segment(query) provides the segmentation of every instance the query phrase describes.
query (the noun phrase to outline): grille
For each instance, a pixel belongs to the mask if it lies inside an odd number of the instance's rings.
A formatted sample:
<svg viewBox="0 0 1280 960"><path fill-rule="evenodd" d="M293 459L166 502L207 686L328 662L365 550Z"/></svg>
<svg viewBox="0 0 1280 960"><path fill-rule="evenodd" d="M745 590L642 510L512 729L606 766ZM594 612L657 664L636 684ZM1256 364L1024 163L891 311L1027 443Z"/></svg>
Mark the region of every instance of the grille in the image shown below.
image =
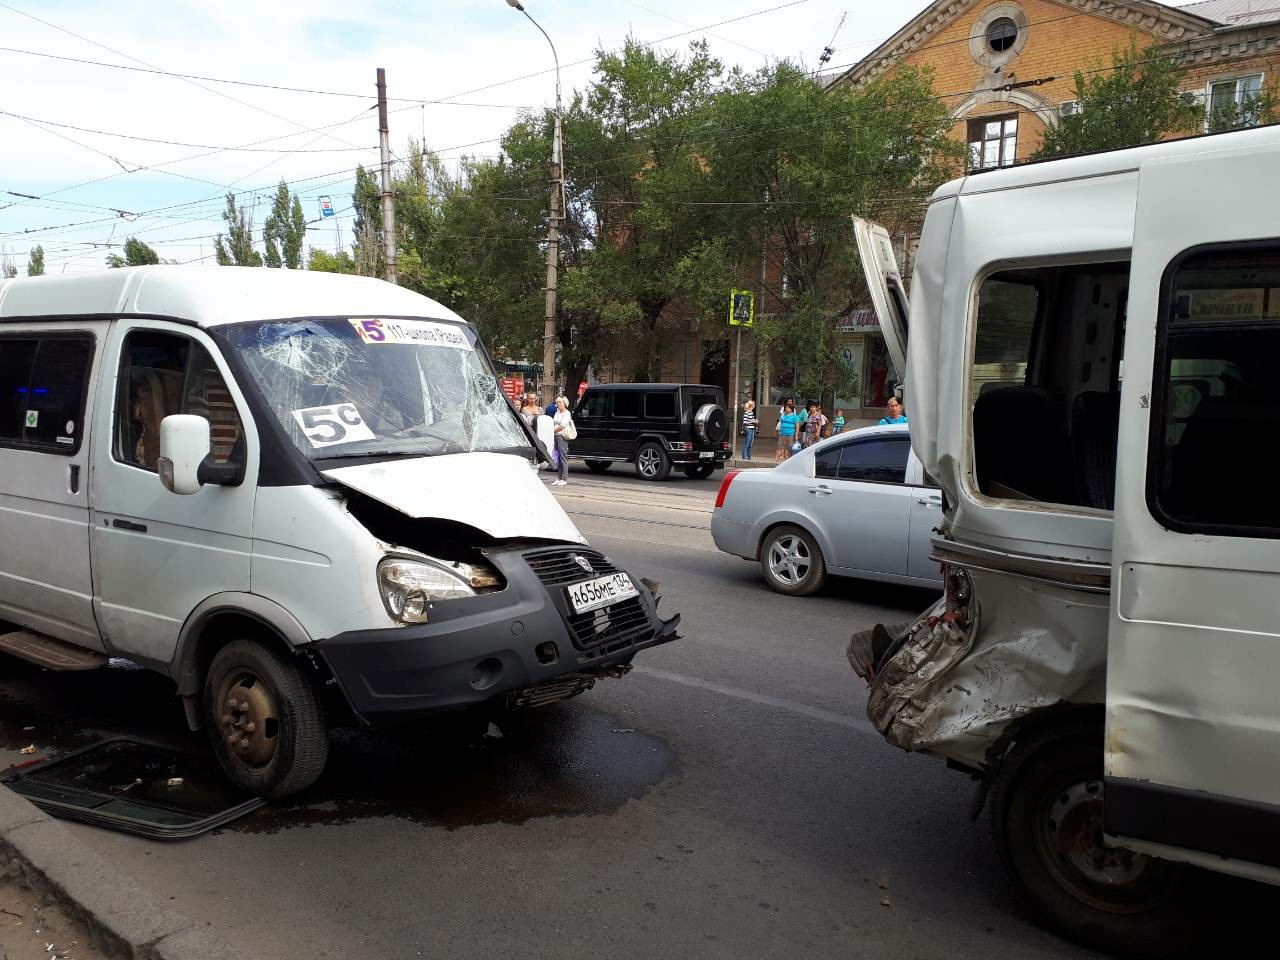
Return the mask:
<svg viewBox="0 0 1280 960"><path fill-rule="evenodd" d="M535 574L545 586L550 587L576 583L588 578L610 574L618 572L617 567L601 554L595 551L584 549L580 550L557 550L528 555L526 560ZM589 573L573 557L581 557L589 562L592 569Z"/></svg>
<svg viewBox="0 0 1280 960"><path fill-rule="evenodd" d="M598 659L652 638L654 629L640 597L633 597L608 607L579 614L573 614L562 592L558 588L590 578L619 572L618 568L600 553L590 550L553 550L526 555L525 560L544 586L552 591L576 647L585 653L581 660ZM589 574L575 559L575 555L586 559L593 569Z"/></svg>

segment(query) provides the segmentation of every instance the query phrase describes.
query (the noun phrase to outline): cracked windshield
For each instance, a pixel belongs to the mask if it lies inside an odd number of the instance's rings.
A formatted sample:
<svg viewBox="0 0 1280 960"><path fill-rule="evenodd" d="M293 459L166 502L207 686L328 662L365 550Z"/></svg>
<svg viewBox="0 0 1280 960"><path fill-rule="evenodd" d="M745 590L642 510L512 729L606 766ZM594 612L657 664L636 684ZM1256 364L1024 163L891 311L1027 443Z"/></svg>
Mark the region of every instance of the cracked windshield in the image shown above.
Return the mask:
<svg viewBox="0 0 1280 960"><path fill-rule="evenodd" d="M309 319L241 325L228 329L228 338L245 362L267 402L294 444L313 460L379 455L425 456L465 452L528 452L530 445L482 354L475 350L475 334L462 324L422 319Z"/></svg>

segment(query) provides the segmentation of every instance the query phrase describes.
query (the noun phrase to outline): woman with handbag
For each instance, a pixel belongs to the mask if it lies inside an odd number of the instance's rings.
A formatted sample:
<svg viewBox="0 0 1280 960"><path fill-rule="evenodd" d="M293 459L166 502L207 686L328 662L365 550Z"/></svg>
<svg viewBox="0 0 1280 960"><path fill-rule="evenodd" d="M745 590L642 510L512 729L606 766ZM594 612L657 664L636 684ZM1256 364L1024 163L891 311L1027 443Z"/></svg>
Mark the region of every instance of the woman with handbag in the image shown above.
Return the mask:
<svg viewBox="0 0 1280 960"><path fill-rule="evenodd" d="M568 408L570 403L566 397L560 396L555 400L556 412L553 417L555 446L558 457L558 479L554 481L552 485L567 485L569 442L577 437L576 428Z"/></svg>

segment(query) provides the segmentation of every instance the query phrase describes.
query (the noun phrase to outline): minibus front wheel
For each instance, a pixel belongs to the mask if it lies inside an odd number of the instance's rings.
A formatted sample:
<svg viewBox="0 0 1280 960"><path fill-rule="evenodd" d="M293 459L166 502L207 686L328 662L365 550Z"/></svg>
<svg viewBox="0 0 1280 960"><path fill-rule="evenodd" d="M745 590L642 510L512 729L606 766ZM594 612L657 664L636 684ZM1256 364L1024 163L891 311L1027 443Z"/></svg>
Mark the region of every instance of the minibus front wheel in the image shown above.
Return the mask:
<svg viewBox="0 0 1280 960"><path fill-rule="evenodd" d="M1091 718L1078 718L1038 729L1016 742L1002 763L993 788L991 810L994 837L1000 858L1009 876L1032 907L1056 933L1094 949L1132 958L1174 958L1198 955L1207 928L1197 903L1203 875L1192 868L1106 844L1103 834L1103 745L1101 725Z"/></svg>
<svg viewBox="0 0 1280 960"><path fill-rule="evenodd" d="M328 738L322 706L314 687L295 660L253 639L238 639L219 649L207 670L204 691L206 725L215 754L228 777L244 790L267 799L277 799L305 789L317 780L327 760Z"/></svg>

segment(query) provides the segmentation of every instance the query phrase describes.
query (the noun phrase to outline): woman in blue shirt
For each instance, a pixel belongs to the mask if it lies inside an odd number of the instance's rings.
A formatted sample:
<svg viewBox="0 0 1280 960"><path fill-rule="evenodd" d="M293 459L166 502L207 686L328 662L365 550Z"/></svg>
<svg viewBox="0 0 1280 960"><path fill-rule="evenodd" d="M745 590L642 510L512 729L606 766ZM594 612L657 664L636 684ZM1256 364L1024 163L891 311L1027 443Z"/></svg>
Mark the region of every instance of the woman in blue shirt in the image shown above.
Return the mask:
<svg viewBox="0 0 1280 960"><path fill-rule="evenodd" d="M879 421L879 425L902 424L908 423L908 420L904 414L902 405L896 397L891 397L888 401L886 405L887 416L883 418Z"/></svg>
<svg viewBox="0 0 1280 960"><path fill-rule="evenodd" d="M778 421L778 443L774 461L782 461L788 459L791 454L791 446L795 440L800 418L795 411L794 404L788 400Z"/></svg>

